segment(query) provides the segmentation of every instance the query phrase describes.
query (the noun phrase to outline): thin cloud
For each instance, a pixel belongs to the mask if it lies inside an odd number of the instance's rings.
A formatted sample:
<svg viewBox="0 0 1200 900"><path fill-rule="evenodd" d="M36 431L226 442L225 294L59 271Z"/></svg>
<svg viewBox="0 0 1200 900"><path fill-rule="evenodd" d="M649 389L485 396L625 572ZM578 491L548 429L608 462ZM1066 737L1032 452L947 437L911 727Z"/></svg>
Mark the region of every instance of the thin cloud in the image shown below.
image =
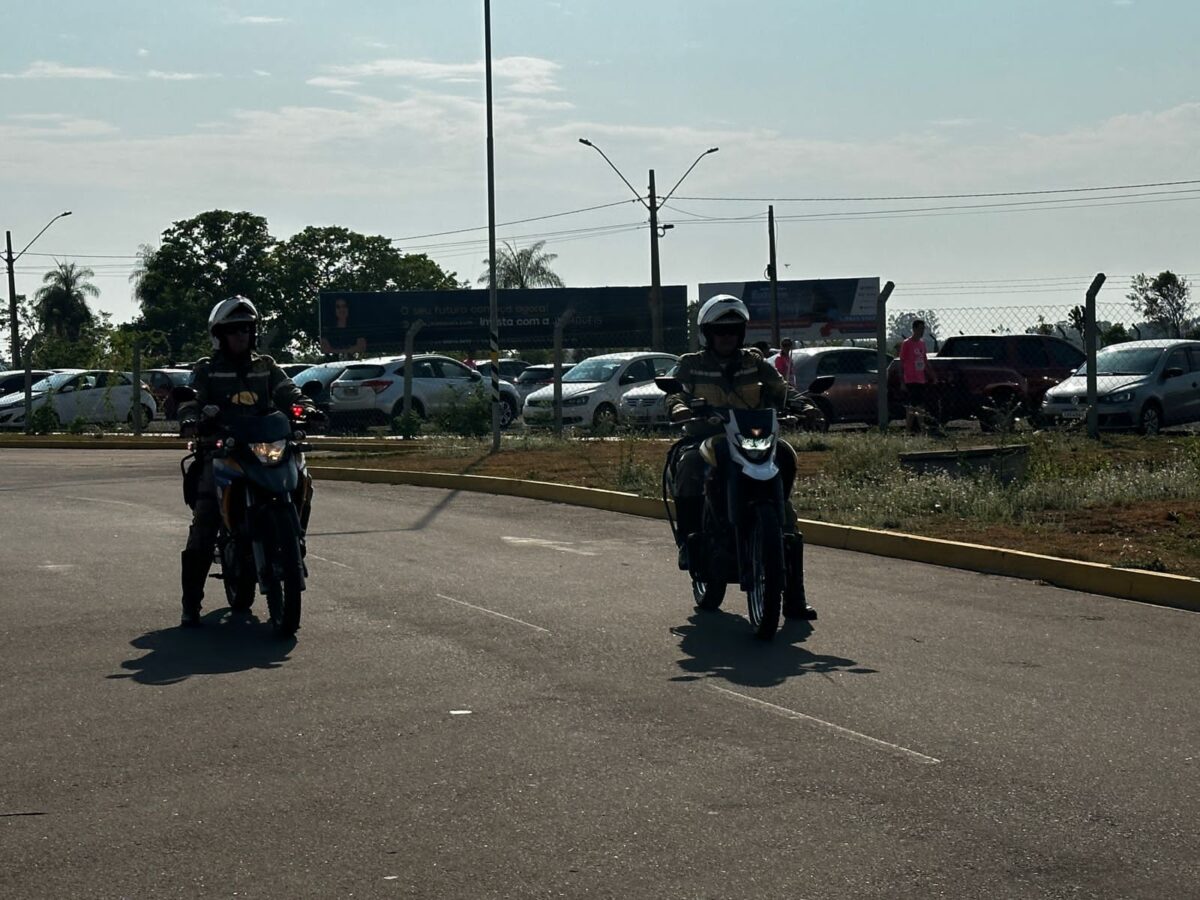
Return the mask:
<svg viewBox="0 0 1200 900"><path fill-rule="evenodd" d="M251 71L255 75L261 77L271 77L271 73L268 71L260 69L255 69Z"/></svg>
<svg viewBox="0 0 1200 900"><path fill-rule="evenodd" d="M324 76L319 76L308 79L305 83L311 86L324 88L339 89L357 86L360 82L348 79Z"/></svg>
<svg viewBox="0 0 1200 900"><path fill-rule="evenodd" d="M146 57L150 55L150 51L146 48L139 48L136 52L137 56L142 58Z"/></svg>
<svg viewBox="0 0 1200 900"><path fill-rule="evenodd" d="M236 17L232 20L234 24L253 25L261 25L282 24L290 22L290 19L282 17L248 15L246 16Z"/></svg>
<svg viewBox="0 0 1200 900"><path fill-rule="evenodd" d="M441 63L423 60L392 58L357 64L324 67L329 75L351 78L386 78L409 79L447 83L477 83L484 78L484 65L482 61L467 63ZM521 94L541 94L562 90L554 81L561 65L550 60L534 57L506 57L493 61L493 75L508 82L508 91Z"/></svg>
<svg viewBox="0 0 1200 900"><path fill-rule="evenodd" d="M193 81L221 77L218 75L184 72L171 72L156 70L151 70L147 72L147 77L154 80L175 81Z"/></svg>
<svg viewBox="0 0 1200 900"><path fill-rule="evenodd" d="M0 73L0 78L7 79L68 79L91 80L122 80L130 77L104 67L89 67L69 66L50 61L36 61L19 73Z"/></svg>

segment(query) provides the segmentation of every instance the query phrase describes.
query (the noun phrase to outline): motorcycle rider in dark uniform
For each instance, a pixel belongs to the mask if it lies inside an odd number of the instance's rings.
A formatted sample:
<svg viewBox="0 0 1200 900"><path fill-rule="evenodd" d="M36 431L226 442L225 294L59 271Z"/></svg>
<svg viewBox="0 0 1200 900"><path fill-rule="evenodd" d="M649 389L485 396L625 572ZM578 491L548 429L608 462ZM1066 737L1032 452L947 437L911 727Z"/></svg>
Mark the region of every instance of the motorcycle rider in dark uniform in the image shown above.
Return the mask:
<svg viewBox="0 0 1200 900"><path fill-rule="evenodd" d="M786 382L758 351L744 346L749 312L743 301L731 295L717 295L704 302L697 319L703 351L682 355L673 375L683 390L666 398L667 408L672 422L691 420L683 429L694 440L680 451L671 481L676 510L680 568L688 569L687 536L703 529L705 463L699 451L703 438L723 434L723 426L706 422L694 407L698 403L712 406L745 409L785 408L799 417L809 427L816 428L823 413ZM789 499L796 474L796 452L785 440L778 440L775 459L783 482L786 518L784 526L788 533L796 533L797 516ZM805 611L785 608L785 615L799 615Z"/></svg>
<svg viewBox="0 0 1200 900"><path fill-rule="evenodd" d="M179 405L180 435L188 438L212 430L220 420L233 416L262 415L276 409L289 413L293 405L305 406L310 418L319 421L326 418L297 387L271 357L255 353L258 313L250 300L239 295L217 303L210 313L208 324L214 354L196 363L191 387L197 396ZM200 611L206 579L213 559L221 518L214 482L211 458L199 458L196 464L203 464L187 544L181 555L182 611L181 627L195 627L201 624Z"/></svg>

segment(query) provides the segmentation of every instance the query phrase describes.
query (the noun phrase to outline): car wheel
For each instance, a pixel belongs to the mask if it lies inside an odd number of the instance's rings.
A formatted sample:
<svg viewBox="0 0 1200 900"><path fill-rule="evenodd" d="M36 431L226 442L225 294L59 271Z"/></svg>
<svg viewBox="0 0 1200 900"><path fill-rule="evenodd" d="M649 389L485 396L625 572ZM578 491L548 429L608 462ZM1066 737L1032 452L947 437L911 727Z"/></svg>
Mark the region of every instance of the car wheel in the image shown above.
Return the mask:
<svg viewBox="0 0 1200 900"><path fill-rule="evenodd" d="M618 418L616 409L610 403L603 403L597 409L593 417L593 428L611 428L616 426Z"/></svg>
<svg viewBox="0 0 1200 900"><path fill-rule="evenodd" d="M500 429L506 429L510 427L517 417L517 411L511 400L507 398L502 398L500 404Z"/></svg>
<svg viewBox="0 0 1200 900"><path fill-rule="evenodd" d="M823 422L815 423L813 430L821 432L827 432L830 425L837 421L832 405L829 401L823 398L812 398L813 405L819 410L823 417Z"/></svg>
<svg viewBox="0 0 1200 900"><path fill-rule="evenodd" d="M412 400L412 411L419 419L425 419L425 411L419 400L414 397ZM399 399L392 408L392 419L402 417L404 410L404 406L403 399Z"/></svg>
<svg viewBox="0 0 1200 900"><path fill-rule="evenodd" d="M153 419L153 413L148 407L143 404L141 407L141 425L144 429ZM127 422L132 428L133 424L133 412L132 408L127 418Z"/></svg>
<svg viewBox="0 0 1200 900"><path fill-rule="evenodd" d="M1162 417L1161 410L1155 402L1150 401L1143 408L1139 417L1137 430L1139 434L1151 436L1159 434L1162 424Z"/></svg>

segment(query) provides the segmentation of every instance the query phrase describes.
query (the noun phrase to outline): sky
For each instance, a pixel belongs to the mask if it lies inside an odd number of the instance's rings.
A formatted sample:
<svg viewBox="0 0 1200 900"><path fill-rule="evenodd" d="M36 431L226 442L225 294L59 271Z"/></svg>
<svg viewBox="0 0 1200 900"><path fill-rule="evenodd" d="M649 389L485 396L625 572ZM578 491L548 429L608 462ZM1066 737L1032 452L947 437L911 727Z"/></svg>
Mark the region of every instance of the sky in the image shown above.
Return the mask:
<svg viewBox="0 0 1200 900"><path fill-rule="evenodd" d="M1177 0L493 0L492 11L497 218L501 236L522 246L542 238L568 286L648 284L648 212L583 137L600 147L641 194L654 168L660 197L712 146L660 212L664 285L761 279L767 262L767 205L774 202L780 278L878 277L897 283L892 308L1045 306L1051 313L1078 302L1095 272L1110 274L1101 302L1120 303L1133 272L1200 274L1200 49L1200 2ZM17 264L17 292L32 294L56 259L92 266L101 308L123 322L137 314L128 279L139 244L155 244L171 223L217 207L261 214L280 240L309 225L337 225L390 238L474 282L485 267L487 214L482 0L230 0L223 2L41 0L8 8L0 73L0 222L19 251L55 213L68 209ZM1034 191L1063 193L911 200L897 198Z"/></svg>

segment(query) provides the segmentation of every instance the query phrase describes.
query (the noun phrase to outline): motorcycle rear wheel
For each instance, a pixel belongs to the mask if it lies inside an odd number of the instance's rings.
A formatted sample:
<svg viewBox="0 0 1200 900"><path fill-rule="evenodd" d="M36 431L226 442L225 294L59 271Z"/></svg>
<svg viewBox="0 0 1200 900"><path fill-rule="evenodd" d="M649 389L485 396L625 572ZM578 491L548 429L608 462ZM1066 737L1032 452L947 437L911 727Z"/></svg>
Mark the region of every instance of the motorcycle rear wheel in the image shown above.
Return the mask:
<svg viewBox="0 0 1200 900"><path fill-rule="evenodd" d="M782 603L784 562L782 530L777 511L768 505L758 506L749 525L750 532L747 538L748 552L748 563L751 567L750 585L747 595L750 622L758 639L772 640L778 629Z"/></svg>
<svg viewBox="0 0 1200 900"><path fill-rule="evenodd" d="M709 582L694 573L692 579L693 594L696 608L702 611L714 611L720 608L726 592L727 585L723 580L718 582Z"/></svg>

